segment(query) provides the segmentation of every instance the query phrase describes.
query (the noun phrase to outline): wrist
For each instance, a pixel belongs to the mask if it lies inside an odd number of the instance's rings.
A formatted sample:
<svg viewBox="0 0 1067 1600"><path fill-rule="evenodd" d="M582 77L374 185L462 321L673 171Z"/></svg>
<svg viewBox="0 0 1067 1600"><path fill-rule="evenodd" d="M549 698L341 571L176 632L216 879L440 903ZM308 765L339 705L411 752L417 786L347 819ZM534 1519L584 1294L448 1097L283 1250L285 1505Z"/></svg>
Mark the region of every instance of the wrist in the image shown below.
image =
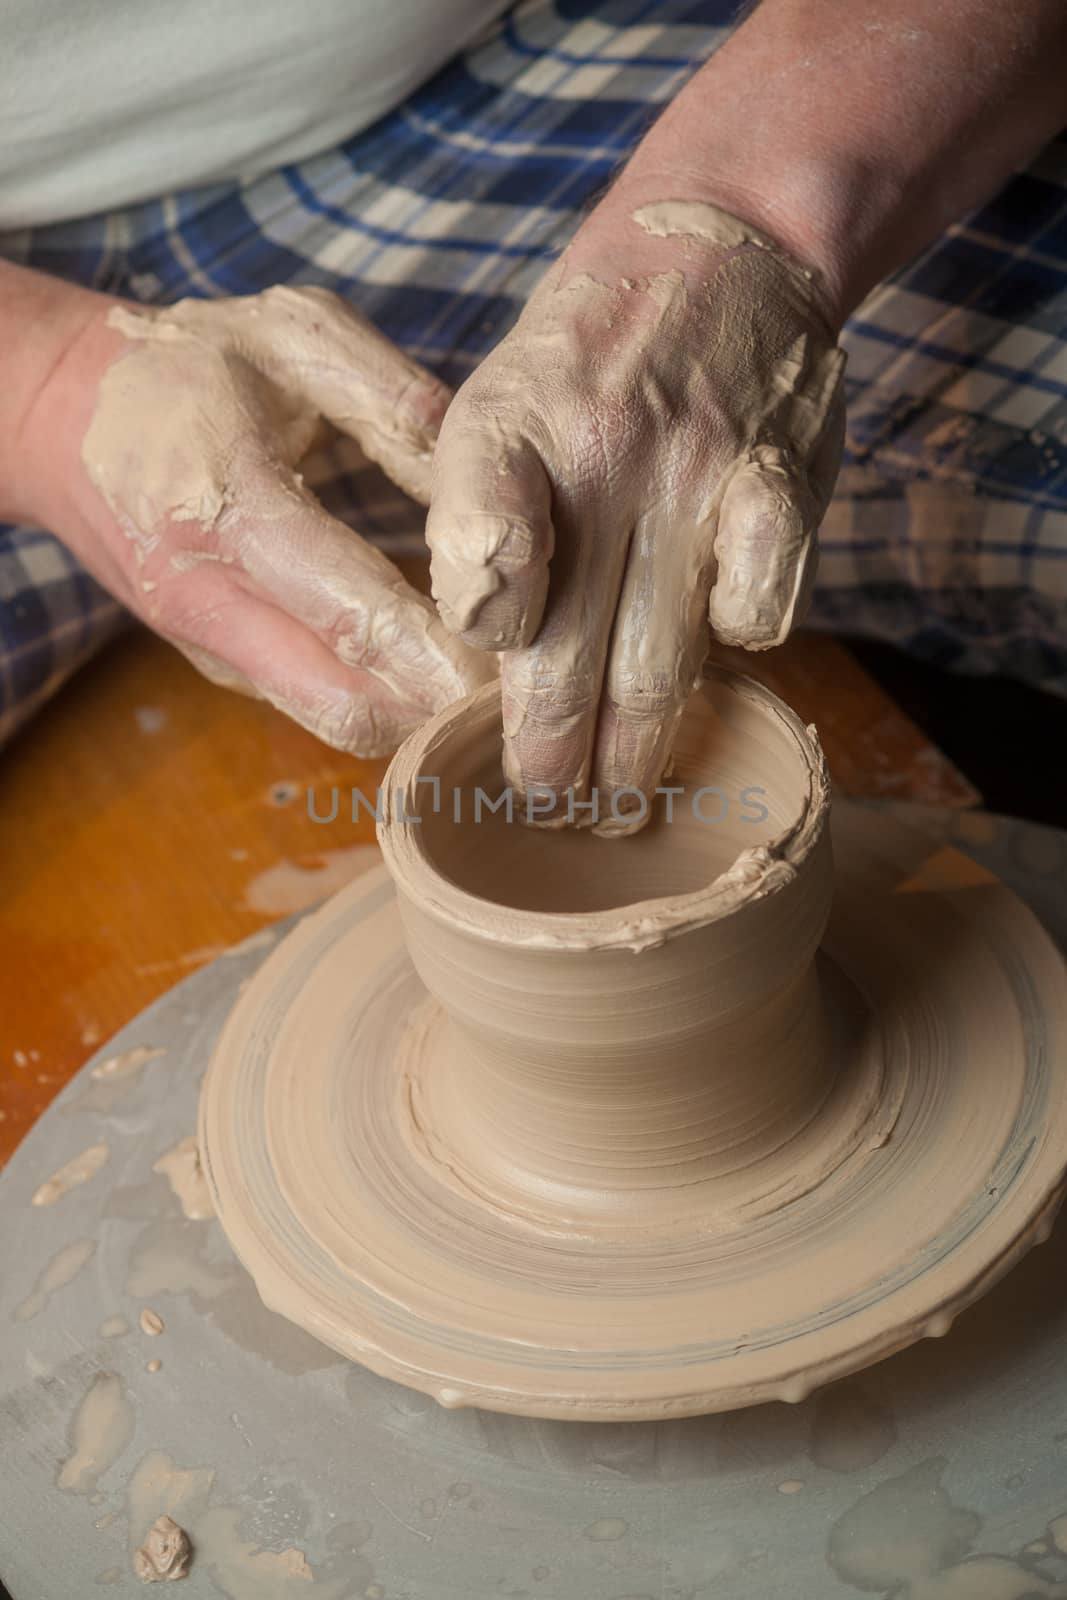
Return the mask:
<svg viewBox="0 0 1067 1600"><path fill-rule="evenodd" d="M734 183L716 183L707 172L685 174L675 168L668 176L643 163L627 170L585 223L566 252L566 274L586 272L602 279L639 278L665 272L679 273L691 291L700 290L725 253L742 243L768 247L792 274L803 295L826 326L827 335L835 341L844 320L838 258L813 232L796 228L786 206Z"/></svg>
<svg viewBox="0 0 1067 1600"><path fill-rule="evenodd" d="M857 216L856 192L862 185L843 170L828 170L808 162L775 172L774 181L768 181L766 170L748 171L750 164L738 154L714 159L708 156L689 168L673 162L666 167L639 154L623 173L608 198L618 217L630 217L647 206L672 199L715 207L767 239L809 278L813 297L835 338L867 287L859 288L867 245L866 230L855 226L851 234L845 219Z"/></svg>
<svg viewBox="0 0 1067 1600"><path fill-rule="evenodd" d="M122 337L106 326L107 313L119 300L0 261L0 329L5 347L4 384L0 402L0 519L44 525L61 530L76 495L70 471L89 420L100 375L122 347Z"/></svg>

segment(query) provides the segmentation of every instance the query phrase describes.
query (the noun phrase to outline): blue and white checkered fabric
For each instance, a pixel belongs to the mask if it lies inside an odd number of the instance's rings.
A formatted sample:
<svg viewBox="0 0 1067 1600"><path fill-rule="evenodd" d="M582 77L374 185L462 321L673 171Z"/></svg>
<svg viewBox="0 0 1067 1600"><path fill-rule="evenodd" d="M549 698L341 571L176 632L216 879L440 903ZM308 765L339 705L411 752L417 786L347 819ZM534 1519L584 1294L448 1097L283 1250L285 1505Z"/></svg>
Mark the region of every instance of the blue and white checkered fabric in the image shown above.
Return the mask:
<svg viewBox="0 0 1067 1600"><path fill-rule="evenodd" d="M281 281L326 285L352 298L386 333L453 383L460 382L513 323L534 284L663 105L729 32L737 0L528 0L394 112L338 149L251 183L181 193L114 214L0 238L0 255L146 303L249 293ZM961 670L1010 673L1067 693L1067 142L1051 146L993 200L869 298L848 326L850 425L846 469L823 531L821 571L811 621L816 625L885 639ZM0 532L0 737L6 735L116 623L118 609L55 543L25 529ZM392 550L421 541L420 517L372 473L346 471L338 455L320 489L329 505Z"/></svg>

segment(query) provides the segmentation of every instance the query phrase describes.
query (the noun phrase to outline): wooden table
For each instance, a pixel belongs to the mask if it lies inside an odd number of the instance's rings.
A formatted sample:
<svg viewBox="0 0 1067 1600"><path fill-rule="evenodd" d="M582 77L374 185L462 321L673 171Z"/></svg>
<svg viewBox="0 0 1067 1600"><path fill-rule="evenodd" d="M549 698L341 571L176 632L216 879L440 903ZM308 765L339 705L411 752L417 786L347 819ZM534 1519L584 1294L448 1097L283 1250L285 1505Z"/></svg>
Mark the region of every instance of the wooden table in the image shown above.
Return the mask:
<svg viewBox="0 0 1067 1600"><path fill-rule="evenodd" d="M328 812L331 785L373 793L386 766L336 754L268 707L211 686L161 640L140 631L120 640L70 684L0 758L0 993L0 1163L98 1045L187 973L282 914L319 899L373 860L373 821L365 811L355 826L343 803L334 822L317 823L307 814L308 789ZM800 635L770 657L723 651L721 656L762 677L819 729L835 781L844 793L965 807L978 799L972 788L838 643L818 635Z"/></svg>

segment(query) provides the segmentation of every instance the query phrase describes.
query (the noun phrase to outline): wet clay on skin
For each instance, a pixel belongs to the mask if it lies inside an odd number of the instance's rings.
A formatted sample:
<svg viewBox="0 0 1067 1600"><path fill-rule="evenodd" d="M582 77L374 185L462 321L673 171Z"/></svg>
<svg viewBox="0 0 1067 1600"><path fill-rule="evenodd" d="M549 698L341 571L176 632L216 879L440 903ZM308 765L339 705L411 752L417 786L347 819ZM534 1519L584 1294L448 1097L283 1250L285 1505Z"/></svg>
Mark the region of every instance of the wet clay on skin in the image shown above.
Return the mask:
<svg viewBox="0 0 1067 1600"><path fill-rule="evenodd" d="M770 692L717 670L688 703L675 748L676 805L627 842L527 829L497 813L454 822L450 796L499 791L500 706L492 689L434 719L402 748L390 772L380 837L389 874L367 874L289 936L260 970L226 1025L202 1091L199 1141L206 1176L225 1231L267 1303L345 1354L442 1402L544 1416L616 1419L692 1414L777 1398L793 1400L924 1335L936 1335L1052 1225L1067 1169L1067 1017L1060 958L1029 912L985 873L959 870L874 814L834 826L835 893L826 774L816 738ZM446 799L435 813L431 776Z"/></svg>
<svg viewBox="0 0 1067 1600"><path fill-rule="evenodd" d="M429 376L338 297L318 288L278 286L257 295L216 301L186 300L161 309L112 308L106 323L127 341L127 349L105 371L82 449L83 466L135 553L145 618L169 633L170 602L162 604L177 579L208 562L315 628L333 632L329 649L343 663L367 670L372 705L365 716L353 713L352 695L302 687L294 664L294 682L256 683L191 639L181 645L208 678L243 693L262 693L328 743L357 747L364 756L388 754L425 715L490 678L492 670L444 630L431 603L408 587L382 553L327 516L297 470L331 427L357 437L363 453L415 498L427 499L435 430L411 400L433 387ZM145 428L145 416L167 416L166 427Z"/></svg>
<svg viewBox="0 0 1067 1600"><path fill-rule="evenodd" d="M668 761L679 718L707 655L709 636L757 650L780 644L803 613L815 566L815 532L832 487L843 430L841 379L844 365L815 276L768 238L711 205L670 199L635 210L623 228L633 260L649 268L624 277L587 261L578 243L545 274L511 333L472 376L443 426L427 534L432 553L433 591L447 625L502 656L504 768L516 788L546 787L586 798L593 772L600 791L634 787L651 794Z"/></svg>

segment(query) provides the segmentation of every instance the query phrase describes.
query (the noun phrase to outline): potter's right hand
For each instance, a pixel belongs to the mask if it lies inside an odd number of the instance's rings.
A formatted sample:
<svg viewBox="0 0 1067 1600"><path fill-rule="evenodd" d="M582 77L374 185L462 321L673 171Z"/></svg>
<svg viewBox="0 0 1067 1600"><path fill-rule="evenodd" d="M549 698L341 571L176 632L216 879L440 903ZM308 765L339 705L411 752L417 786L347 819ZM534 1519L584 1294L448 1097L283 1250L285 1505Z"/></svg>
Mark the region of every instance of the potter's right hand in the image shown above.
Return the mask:
<svg viewBox="0 0 1067 1600"><path fill-rule="evenodd" d="M637 207L621 203L618 189L595 211L531 297L516 326L461 388L441 428L428 525L435 596L448 626L481 649L502 651L504 765L510 783L538 800L544 821L598 825L601 831L633 831L663 773L682 709L702 667L711 637L759 650L782 641L802 612L814 565L815 535L837 472L844 426L833 314L813 276L768 237L711 205L666 200Z"/></svg>
<svg viewBox="0 0 1067 1600"><path fill-rule="evenodd" d="M329 515L303 483L298 464L329 424L349 436L404 489L425 503L434 441L449 391L338 297L316 288L275 288L253 297L146 310L96 296L80 296L85 316L21 422L14 511L53 530L129 609L180 648L210 679L269 700L331 745L367 756L389 753L425 717L486 680L486 664L442 626L431 604L411 588L384 555Z"/></svg>

